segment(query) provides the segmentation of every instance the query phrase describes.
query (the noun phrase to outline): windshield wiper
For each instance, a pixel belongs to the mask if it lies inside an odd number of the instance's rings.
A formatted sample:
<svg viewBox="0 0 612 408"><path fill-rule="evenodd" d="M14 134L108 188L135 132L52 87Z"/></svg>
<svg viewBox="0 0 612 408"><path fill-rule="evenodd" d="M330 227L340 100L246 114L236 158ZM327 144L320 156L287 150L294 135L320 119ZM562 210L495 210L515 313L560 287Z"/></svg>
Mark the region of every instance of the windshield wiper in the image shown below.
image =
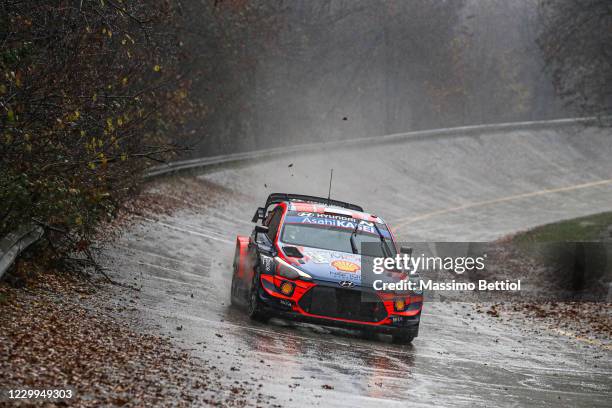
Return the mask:
<svg viewBox="0 0 612 408"><path fill-rule="evenodd" d="M389 247L376 222L373 222L375 228L379 236L381 244L381 248L383 252L384 255L390 257L391 255L391 251Z"/></svg>
<svg viewBox="0 0 612 408"><path fill-rule="evenodd" d="M358 250L357 245L355 241L355 238L358 231L359 224L359 220L356 220L356 225L354 229L351 234L350 238L350 242L352 251L354 254L358 254Z"/></svg>

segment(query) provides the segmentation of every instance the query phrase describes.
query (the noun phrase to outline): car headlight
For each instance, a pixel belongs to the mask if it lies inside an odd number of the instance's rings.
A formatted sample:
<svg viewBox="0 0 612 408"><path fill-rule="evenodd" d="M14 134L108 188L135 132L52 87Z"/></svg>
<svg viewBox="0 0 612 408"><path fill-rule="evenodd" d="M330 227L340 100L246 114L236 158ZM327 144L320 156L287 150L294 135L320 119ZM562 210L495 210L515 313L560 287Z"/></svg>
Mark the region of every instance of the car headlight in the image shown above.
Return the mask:
<svg viewBox="0 0 612 408"><path fill-rule="evenodd" d="M313 278L310 275L304 272L283 260L283 259L279 257L275 257L274 259L276 262L277 267L276 272L281 276L290 279L296 279L301 278L299 279L309 280Z"/></svg>

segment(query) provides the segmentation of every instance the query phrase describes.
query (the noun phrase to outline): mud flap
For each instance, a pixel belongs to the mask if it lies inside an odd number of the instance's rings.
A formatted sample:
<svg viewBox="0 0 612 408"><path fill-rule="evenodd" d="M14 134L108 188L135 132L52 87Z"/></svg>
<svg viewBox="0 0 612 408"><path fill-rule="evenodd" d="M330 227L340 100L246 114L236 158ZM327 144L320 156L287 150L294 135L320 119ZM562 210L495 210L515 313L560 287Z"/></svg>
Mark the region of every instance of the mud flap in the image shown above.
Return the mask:
<svg viewBox="0 0 612 408"><path fill-rule="evenodd" d="M236 275L240 280L244 281L247 269L248 255L248 249L249 237L241 236L237 236L235 252L234 261L234 268Z"/></svg>

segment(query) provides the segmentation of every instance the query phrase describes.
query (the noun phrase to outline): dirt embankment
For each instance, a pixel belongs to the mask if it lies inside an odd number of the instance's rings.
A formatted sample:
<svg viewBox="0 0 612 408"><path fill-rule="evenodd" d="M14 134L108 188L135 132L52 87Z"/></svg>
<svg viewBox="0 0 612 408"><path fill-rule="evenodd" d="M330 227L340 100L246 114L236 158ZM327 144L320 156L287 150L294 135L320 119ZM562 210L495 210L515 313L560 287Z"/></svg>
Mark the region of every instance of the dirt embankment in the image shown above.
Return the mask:
<svg viewBox="0 0 612 408"><path fill-rule="evenodd" d="M490 245L490 253L497 266L488 272L488 279L522 279L525 289L519 296L508 295L496 301L476 305L476 311L495 318L527 322L526 327L536 330L544 329L597 346L612 350L612 305L611 301L612 279L612 269L610 261L612 253L612 213L604 213L546 225L502 239Z"/></svg>

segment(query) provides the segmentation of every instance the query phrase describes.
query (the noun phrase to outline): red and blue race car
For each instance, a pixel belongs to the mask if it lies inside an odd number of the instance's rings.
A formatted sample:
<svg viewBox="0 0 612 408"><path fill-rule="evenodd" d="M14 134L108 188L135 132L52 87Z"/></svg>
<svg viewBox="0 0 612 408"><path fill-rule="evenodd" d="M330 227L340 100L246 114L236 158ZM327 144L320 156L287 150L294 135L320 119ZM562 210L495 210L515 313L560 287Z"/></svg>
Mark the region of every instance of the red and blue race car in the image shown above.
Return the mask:
<svg viewBox="0 0 612 408"><path fill-rule="evenodd" d="M362 268L368 259L376 257L394 257L400 251L390 230L381 218L364 212L360 206L336 200L296 194L275 193L269 195L264 207L258 208L252 220L256 225L251 236L237 236L231 288L231 304L245 306L251 319L265 321L274 316L334 326L341 326L359 329L369 334L375 332L391 334L395 342L410 343L418 334L423 298L422 293L408 292L383 292L374 290ZM386 273L386 279L406 279L406 273Z"/></svg>

